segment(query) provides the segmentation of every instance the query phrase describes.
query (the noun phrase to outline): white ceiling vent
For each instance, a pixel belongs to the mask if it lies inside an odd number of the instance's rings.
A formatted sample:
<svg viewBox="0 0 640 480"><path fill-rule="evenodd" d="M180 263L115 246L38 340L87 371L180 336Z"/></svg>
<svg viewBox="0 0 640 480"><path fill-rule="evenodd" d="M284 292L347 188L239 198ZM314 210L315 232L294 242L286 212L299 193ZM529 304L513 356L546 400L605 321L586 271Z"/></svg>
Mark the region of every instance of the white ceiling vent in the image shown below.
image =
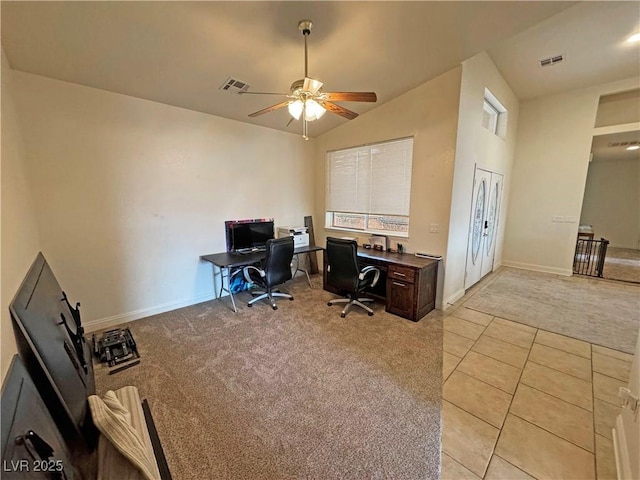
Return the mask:
<svg viewBox="0 0 640 480"><path fill-rule="evenodd" d="M558 55L546 58L540 60L540 66L542 67L546 67L558 64L559 63L564 61L564 54L560 54L562 55Z"/></svg>
<svg viewBox="0 0 640 480"><path fill-rule="evenodd" d="M227 91L237 93L241 93L247 91L250 86L246 82L230 77L221 85L220 90Z"/></svg>

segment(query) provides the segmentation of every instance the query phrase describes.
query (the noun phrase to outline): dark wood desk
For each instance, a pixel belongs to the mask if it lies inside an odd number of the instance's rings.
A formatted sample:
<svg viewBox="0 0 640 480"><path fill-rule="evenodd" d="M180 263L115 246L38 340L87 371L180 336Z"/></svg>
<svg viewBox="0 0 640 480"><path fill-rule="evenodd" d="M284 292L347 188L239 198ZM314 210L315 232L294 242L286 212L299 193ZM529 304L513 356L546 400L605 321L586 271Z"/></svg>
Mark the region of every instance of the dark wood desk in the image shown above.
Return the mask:
<svg viewBox="0 0 640 480"><path fill-rule="evenodd" d="M237 309L233 295L230 289L230 284L233 277L241 272L243 267L261 262L266 256L266 251L257 251L240 254L232 252L222 252L213 254L203 255L199 259L212 263L218 270L218 272L214 271L214 278L217 272L220 274L220 288L219 292L214 288L214 292L217 299L221 298L224 291L228 293L231 299L233 309L237 314ZM311 285L307 271L299 268L298 256L301 254L306 254L317 251L322 250L322 247L313 245L300 247L294 249L294 256L296 259L296 269L292 276L294 276L299 272L303 272L307 274L307 279ZM227 287L224 286L226 278L227 283Z"/></svg>
<svg viewBox="0 0 640 480"><path fill-rule="evenodd" d="M419 320L435 308L435 299L436 293L438 260L417 257L412 254L401 254L378 251L359 247L358 252L359 263L361 267L369 265L375 266L382 272L377 285L372 289L366 291L367 295L385 302L387 312L406 318L415 322ZM327 283L327 257L325 251L324 262L323 288L334 293L339 293L336 289Z"/></svg>

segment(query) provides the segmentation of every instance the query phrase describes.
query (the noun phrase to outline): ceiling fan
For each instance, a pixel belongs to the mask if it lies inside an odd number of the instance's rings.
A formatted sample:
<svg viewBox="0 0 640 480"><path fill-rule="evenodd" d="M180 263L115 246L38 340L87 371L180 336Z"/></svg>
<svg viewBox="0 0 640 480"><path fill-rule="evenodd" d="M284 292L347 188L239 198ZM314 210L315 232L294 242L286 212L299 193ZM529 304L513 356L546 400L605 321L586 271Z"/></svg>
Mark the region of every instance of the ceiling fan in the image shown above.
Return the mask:
<svg viewBox="0 0 640 480"><path fill-rule="evenodd" d="M286 107L293 118L289 121L302 119L303 137L307 140L307 123L321 118L327 110L350 120L356 118L359 114L332 102L338 101L377 102L376 92L322 92L323 83L308 76L307 37L310 33L313 25L311 20L301 20L298 24L298 28L304 36L304 58L305 62L304 69L304 79L294 81L291 85L289 93L256 92L244 91L238 93L245 94L279 95L287 97L287 100L250 114L251 118Z"/></svg>

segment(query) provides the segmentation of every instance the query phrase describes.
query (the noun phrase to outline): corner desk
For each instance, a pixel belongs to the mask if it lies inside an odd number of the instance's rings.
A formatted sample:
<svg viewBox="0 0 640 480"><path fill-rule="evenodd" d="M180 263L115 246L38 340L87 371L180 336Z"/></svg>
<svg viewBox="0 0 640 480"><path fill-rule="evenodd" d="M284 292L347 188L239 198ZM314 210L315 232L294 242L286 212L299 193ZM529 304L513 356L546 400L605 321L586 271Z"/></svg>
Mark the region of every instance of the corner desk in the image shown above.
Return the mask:
<svg viewBox="0 0 640 480"><path fill-rule="evenodd" d="M229 294L234 312L238 313L233 294L230 289L231 281L233 277L241 272L243 267L261 262L266 257L266 251L253 251L245 253L223 252L199 256L200 259L211 263L218 269L218 272L214 271L214 278L217 272L220 274L220 288L218 292L214 287L215 298L219 299L225 291ZM308 245L300 247L294 249L294 257L296 260L296 268L292 276L293 278L297 273L302 272L306 274L309 285L311 286L311 282L307 271L299 267L299 255L311 253L316 251L323 250L323 248L315 245ZM225 278L227 282L227 287L225 287Z"/></svg>
<svg viewBox="0 0 640 480"><path fill-rule="evenodd" d="M420 257L407 253L401 254L358 247L358 258L360 268L370 265L376 267L380 270L380 277L376 286L365 291L366 295L378 300L385 302L385 311L416 322L435 308L438 260ZM325 250L324 254L323 273L323 289L338 294L337 289L327 283L327 256Z"/></svg>

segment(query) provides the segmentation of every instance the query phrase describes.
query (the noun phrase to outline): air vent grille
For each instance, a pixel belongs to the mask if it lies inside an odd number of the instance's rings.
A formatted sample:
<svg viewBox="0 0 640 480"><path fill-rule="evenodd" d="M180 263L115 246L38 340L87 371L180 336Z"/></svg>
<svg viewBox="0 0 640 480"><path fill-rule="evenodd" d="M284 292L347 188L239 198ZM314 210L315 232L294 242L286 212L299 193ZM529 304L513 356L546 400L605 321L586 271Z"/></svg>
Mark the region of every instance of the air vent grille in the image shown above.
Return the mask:
<svg viewBox="0 0 640 480"><path fill-rule="evenodd" d="M558 64L559 63L564 61L564 54L560 54L562 55L558 55L546 58L540 60L540 66L542 67L546 67Z"/></svg>
<svg viewBox="0 0 640 480"><path fill-rule="evenodd" d="M241 93L247 91L250 86L246 82L230 77L221 85L220 90L227 91L237 93Z"/></svg>
<svg viewBox="0 0 640 480"><path fill-rule="evenodd" d="M640 140L635 140L633 141L613 142L609 142L608 145L609 148L623 147L634 146L640 146Z"/></svg>

